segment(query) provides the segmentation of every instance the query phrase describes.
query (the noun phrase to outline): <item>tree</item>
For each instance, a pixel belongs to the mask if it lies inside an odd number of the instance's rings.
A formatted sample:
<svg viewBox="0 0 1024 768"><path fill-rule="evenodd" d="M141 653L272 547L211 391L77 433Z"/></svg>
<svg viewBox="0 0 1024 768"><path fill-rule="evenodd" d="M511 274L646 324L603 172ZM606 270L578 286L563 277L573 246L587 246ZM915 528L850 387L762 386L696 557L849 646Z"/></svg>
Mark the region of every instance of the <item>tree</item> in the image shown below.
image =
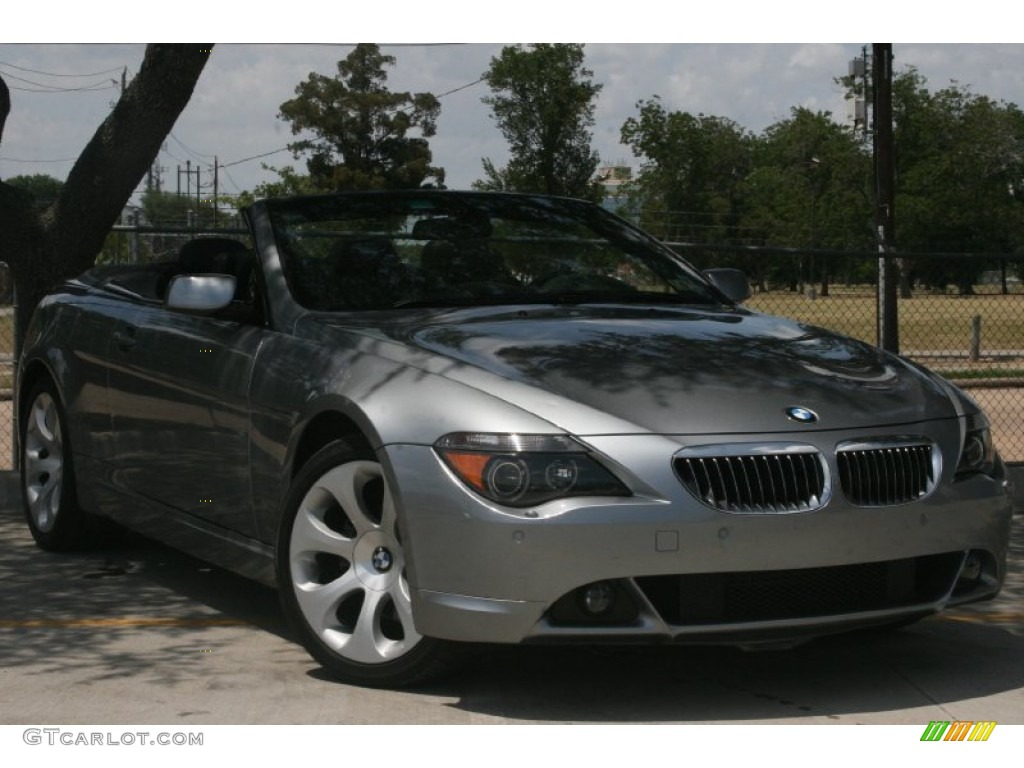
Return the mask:
<svg viewBox="0 0 1024 768"><path fill-rule="evenodd" d="M251 191L244 191L237 196L234 202L236 208L241 209L249 206L258 200L274 197L278 197L313 194L319 191L314 184L310 176L298 173L293 166L285 166L281 168L276 168L263 164L263 168L278 174L278 180L259 184Z"/></svg>
<svg viewBox="0 0 1024 768"><path fill-rule="evenodd" d="M11 186L24 190L31 195L36 206L45 208L54 203L57 199L64 185L63 182L47 174L35 174L31 175L20 175L9 178L6 183Z"/></svg>
<svg viewBox="0 0 1024 768"><path fill-rule="evenodd" d="M728 118L667 111L656 95L652 99L638 101L639 116L627 118L621 129L621 139L641 161L641 170L631 192L641 210L641 220L647 228L666 239L712 242L734 239L737 234L735 229L743 210L742 185L751 168L753 142L751 134Z"/></svg>
<svg viewBox="0 0 1024 768"><path fill-rule="evenodd" d="M282 104L279 116L290 123L293 134L309 133L314 136L289 145L296 158L308 153L309 186L320 191L340 189L395 189L420 187L428 178L443 186L444 171L430 165L432 158L427 139L435 134L440 102L430 93L391 92L386 86L386 67L395 65L395 57L382 54L377 44L358 44L346 58L337 64L338 73L333 78L313 73L296 87L296 97Z"/></svg>
<svg viewBox="0 0 1024 768"><path fill-rule="evenodd" d="M602 86L591 81L593 73L584 67L583 46L578 44L537 44L527 47L506 45L498 57L492 58L489 69L483 75L493 94L482 100L491 107L492 115L508 143L511 157L506 167L498 169L489 158L482 160L486 179L473 183L475 189L534 192L598 200L601 195L600 187L593 181L600 158L591 147L595 100Z"/></svg>
<svg viewBox="0 0 1024 768"><path fill-rule="evenodd" d="M1024 113L1015 105L977 94L955 81L941 91L931 92L924 76L911 66L892 77L896 189L896 241L901 251L1018 253L1024 244ZM902 259L901 297L910 298L912 281L943 290L952 283L963 294L969 294L981 272L996 265L985 259ZM862 85L847 77L838 79L852 94L862 92Z"/></svg>
<svg viewBox="0 0 1024 768"><path fill-rule="evenodd" d="M1012 253L1024 244L1024 116L1016 105L992 100L954 82L940 91L929 93L924 78L911 68L894 80L894 109L897 183L898 241L902 250L946 252ZM952 260L916 260L912 271L918 281L943 289L948 284L956 285L960 293L970 294L981 272L996 265L989 261L980 258Z"/></svg>
<svg viewBox="0 0 1024 768"><path fill-rule="evenodd" d="M756 139L752 171L744 183L746 206L743 224L748 232L758 234L764 244L815 249L850 250L870 250L873 244L870 185L871 171L870 159L848 127L836 123L829 112L816 112L803 108L793 108L789 119L772 124ZM783 278L792 284L820 277L822 295L828 295L830 270L835 267L822 257L811 256L798 265L797 273ZM855 281L858 277L847 269L846 280Z"/></svg>
<svg viewBox="0 0 1024 768"><path fill-rule="evenodd" d="M56 200L44 208L34 205L32 193L0 181L0 259L11 267L19 302L16 318L18 347L34 308L50 286L90 267L136 186L157 156L160 146L191 97L195 85L209 57L212 44L152 44L148 46L138 74L124 90L118 102L80 154Z"/></svg>
<svg viewBox="0 0 1024 768"><path fill-rule="evenodd" d="M180 195L172 192L153 190L145 191L140 198L142 212L146 223L153 225L211 227L215 226L216 218L212 200L197 200L193 195Z"/></svg>

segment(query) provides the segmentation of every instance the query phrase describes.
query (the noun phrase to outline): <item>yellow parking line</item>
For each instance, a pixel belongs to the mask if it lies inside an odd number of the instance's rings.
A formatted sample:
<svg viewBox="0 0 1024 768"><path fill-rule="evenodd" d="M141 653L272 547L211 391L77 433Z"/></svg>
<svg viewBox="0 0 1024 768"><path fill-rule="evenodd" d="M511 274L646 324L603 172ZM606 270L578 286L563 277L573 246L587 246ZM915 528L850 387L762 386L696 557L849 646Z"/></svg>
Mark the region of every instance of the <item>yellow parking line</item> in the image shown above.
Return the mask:
<svg viewBox="0 0 1024 768"><path fill-rule="evenodd" d="M176 618L141 618L123 617L117 618L70 619L46 619L0 620L0 628L110 628L133 627L204 627L227 626L242 626L250 623L242 620L210 617Z"/></svg>

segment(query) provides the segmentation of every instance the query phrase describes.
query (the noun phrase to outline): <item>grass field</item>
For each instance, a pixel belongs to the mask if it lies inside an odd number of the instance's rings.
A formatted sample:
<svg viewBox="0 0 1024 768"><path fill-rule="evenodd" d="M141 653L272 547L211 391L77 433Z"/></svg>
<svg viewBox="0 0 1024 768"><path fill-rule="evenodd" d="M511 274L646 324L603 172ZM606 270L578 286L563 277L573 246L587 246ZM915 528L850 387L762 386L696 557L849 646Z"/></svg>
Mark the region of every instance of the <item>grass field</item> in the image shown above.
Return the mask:
<svg viewBox="0 0 1024 768"><path fill-rule="evenodd" d="M14 331L14 319L13 312L4 312L0 317L0 354L11 354L13 349Z"/></svg>
<svg viewBox="0 0 1024 768"><path fill-rule="evenodd" d="M924 295L899 302L900 347L905 351L938 350L966 354L970 349L972 320L975 315L982 317L981 348L983 356L1003 351L1024 349L1024 294L980 295L968 297ZM876 301L873 293L851 291L833 287L832 296L812 300L803 295L784 291L756 294L746 303L750 308L771 314L785 316L840 332L871 343L876 343ZM13 345L13 315L5 311L0 317L0 354L11 353Z"/></svg>
<svg viewBox="0 0 1024 768"><path fill-rule="evenodd" d="M900 300L898 305L900 345L901 351L946 351L956 354L969 353L972 331L972 317L981 316L981 355L992 355L1004 351L1024 349L1024 294L1005 295L949 296L924 295L907 300ZM746 304L750 308L771 314L784 316L837 331L874 344L876 340L876 300L874 294L843 292L840 288L825 298L810 299L802 295L786 292L757 293Z"/></svg>

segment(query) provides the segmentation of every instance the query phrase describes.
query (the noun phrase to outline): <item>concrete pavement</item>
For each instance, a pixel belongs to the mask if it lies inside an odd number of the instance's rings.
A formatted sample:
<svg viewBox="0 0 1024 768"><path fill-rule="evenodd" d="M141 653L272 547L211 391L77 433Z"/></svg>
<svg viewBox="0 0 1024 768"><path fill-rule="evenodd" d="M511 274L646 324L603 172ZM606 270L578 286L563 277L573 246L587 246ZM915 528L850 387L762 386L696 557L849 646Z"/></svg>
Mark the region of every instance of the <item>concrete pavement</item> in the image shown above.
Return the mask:
<svg viewBox="0 0 1024 768"><path fill-rule="evenodd" d="M999 600L930 619L899 632L831 638L788 651L749 653L729 649L673 647L584 648L580 647L488 647L472 650L466 670L447 681L411 691L371 691L329 681L291 636L272 591L146 540L130 536L94 552L54 555L36 549L22 521L12 472L4 474L0 494L0 723L130 724L333 723L359 724L596 723L741 723L926 724L932 720L991 720L1024 725L1024 525L1015 526L1011 576Z"/></svg>

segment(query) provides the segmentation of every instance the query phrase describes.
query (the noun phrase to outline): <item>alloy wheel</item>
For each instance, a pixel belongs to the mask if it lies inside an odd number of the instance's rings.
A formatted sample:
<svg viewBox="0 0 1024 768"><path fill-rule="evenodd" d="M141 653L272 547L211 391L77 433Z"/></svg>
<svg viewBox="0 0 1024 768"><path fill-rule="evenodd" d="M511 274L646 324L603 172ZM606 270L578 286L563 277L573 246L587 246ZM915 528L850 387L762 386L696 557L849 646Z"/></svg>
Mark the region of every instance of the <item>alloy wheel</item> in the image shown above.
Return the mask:
<svg viewBox="0 0 1024 768"><path fill-rule="evenodd" d="M366 666L397 660L413 649L422 639L414 627L404 556L394 503L381 467L377 462L357 460L334 467L315 480L298 505L288 545L288 565L297 606L307 626L325 646L345 660Z"/></svg>

